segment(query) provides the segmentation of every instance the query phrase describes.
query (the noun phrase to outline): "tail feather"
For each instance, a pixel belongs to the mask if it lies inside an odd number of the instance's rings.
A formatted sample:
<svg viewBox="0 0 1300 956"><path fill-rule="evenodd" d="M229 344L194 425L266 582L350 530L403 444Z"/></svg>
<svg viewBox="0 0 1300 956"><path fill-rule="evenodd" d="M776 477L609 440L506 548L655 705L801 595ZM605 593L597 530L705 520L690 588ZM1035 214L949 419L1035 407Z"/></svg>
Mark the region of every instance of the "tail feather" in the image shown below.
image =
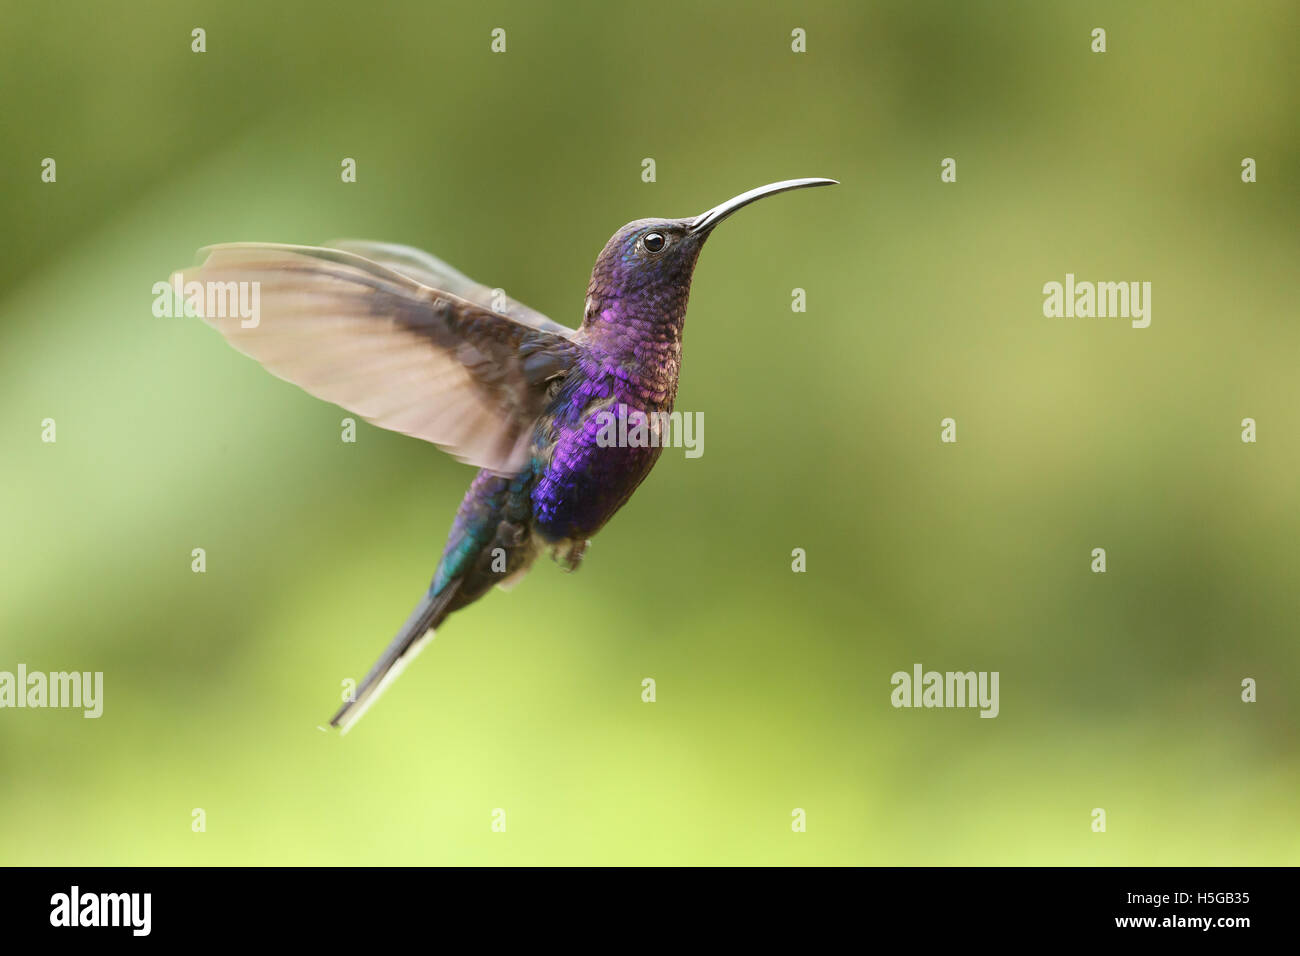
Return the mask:
<svg viewBox="0 0 1300 956"><path fill-rule="evenodd" d="M459 580L453 580L436 594L426 594L361 683L353 699L344 703L329 723L345 734L358 721L389 685L417 655L449 612L450 602L459 589Z"/></svg>

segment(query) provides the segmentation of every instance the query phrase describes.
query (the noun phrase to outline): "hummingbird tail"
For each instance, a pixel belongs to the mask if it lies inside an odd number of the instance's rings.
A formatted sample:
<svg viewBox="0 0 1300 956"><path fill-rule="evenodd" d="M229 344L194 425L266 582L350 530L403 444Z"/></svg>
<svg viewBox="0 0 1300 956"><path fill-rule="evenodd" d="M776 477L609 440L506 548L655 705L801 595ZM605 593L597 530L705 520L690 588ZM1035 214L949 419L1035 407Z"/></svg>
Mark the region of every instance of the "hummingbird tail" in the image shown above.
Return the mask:
<svg viewBox="0 0 1300 956"><path fill-rule="evenodd" d="M356 723L434 635L434 630L450 612L452 600L458 591L460 582L456 578L435 594L427 592L411 613L405 623L361 683L353 699L345 702L330 721L330 725L345 733Z"/></svg>

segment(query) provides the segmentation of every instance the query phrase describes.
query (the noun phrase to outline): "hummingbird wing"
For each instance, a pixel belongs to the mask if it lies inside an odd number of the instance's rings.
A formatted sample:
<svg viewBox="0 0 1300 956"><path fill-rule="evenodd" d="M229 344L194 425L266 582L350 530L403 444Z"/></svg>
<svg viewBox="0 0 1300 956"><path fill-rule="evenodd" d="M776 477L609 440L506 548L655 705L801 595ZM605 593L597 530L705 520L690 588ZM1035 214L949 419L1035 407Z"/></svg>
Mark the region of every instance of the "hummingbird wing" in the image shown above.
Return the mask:
<svg viewBox="0 0 1300 956"><path fill-rule="evenodd" d="M362 240L337 240L326 243L327 247L353 253L403 274L428 287L443 290L482 307L505 315L533 328L566 336L572 335L573 330L554 321L537 311L504 295L504 290L490 288L468 277L444 261L423 250L404 245Z"/></svg>
<svg viewBox="0 0 1300 956"><path fill-rule="evenodd" d="M572 331L528 309L528 320L500 313L441 285L446 284L479 295L476 284L443 265L441 274L424 265L423 278L440 283L432 286L412 274L345 250L273 244L243 243L209 247L200 267L172 278L204 321L218 329L235 348L255 359L274 374L377 425L436 443L463 461L500 474L514 474L526 464L534 426L543 409L550 381L567 373L580 351ZM252 307L249 318L227 305L241 293Z"/></svg>

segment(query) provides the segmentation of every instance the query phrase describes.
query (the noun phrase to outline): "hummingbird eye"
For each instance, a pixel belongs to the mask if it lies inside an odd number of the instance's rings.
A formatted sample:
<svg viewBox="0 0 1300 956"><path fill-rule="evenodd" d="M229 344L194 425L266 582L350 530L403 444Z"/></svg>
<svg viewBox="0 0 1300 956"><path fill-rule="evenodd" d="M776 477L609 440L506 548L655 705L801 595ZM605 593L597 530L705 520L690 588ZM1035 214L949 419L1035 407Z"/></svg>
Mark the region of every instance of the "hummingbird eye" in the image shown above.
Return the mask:
<svg viewBox="0 0 1300 956"><path fill-rule="evenodd" d="M666 240L662 234L657 232L652 232L645 235L642 239L642 243L645 249L652 254L660 252L664 248Z"/></svg>

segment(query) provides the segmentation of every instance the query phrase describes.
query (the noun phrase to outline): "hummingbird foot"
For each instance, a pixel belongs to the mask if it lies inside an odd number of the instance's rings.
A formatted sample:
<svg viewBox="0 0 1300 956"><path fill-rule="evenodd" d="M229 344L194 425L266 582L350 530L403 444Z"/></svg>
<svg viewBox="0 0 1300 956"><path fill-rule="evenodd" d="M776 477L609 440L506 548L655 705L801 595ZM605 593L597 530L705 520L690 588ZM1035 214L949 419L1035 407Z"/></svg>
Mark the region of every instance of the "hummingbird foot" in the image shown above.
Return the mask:
<svg viewBox="0 0 1300 956"><path fill-rule="evenodd" d="M565 572L570 573L578 569L590 543L589 539L580 540L572 539L567 539L556 544L552 548L552 557L561 567Z"/></svg>

